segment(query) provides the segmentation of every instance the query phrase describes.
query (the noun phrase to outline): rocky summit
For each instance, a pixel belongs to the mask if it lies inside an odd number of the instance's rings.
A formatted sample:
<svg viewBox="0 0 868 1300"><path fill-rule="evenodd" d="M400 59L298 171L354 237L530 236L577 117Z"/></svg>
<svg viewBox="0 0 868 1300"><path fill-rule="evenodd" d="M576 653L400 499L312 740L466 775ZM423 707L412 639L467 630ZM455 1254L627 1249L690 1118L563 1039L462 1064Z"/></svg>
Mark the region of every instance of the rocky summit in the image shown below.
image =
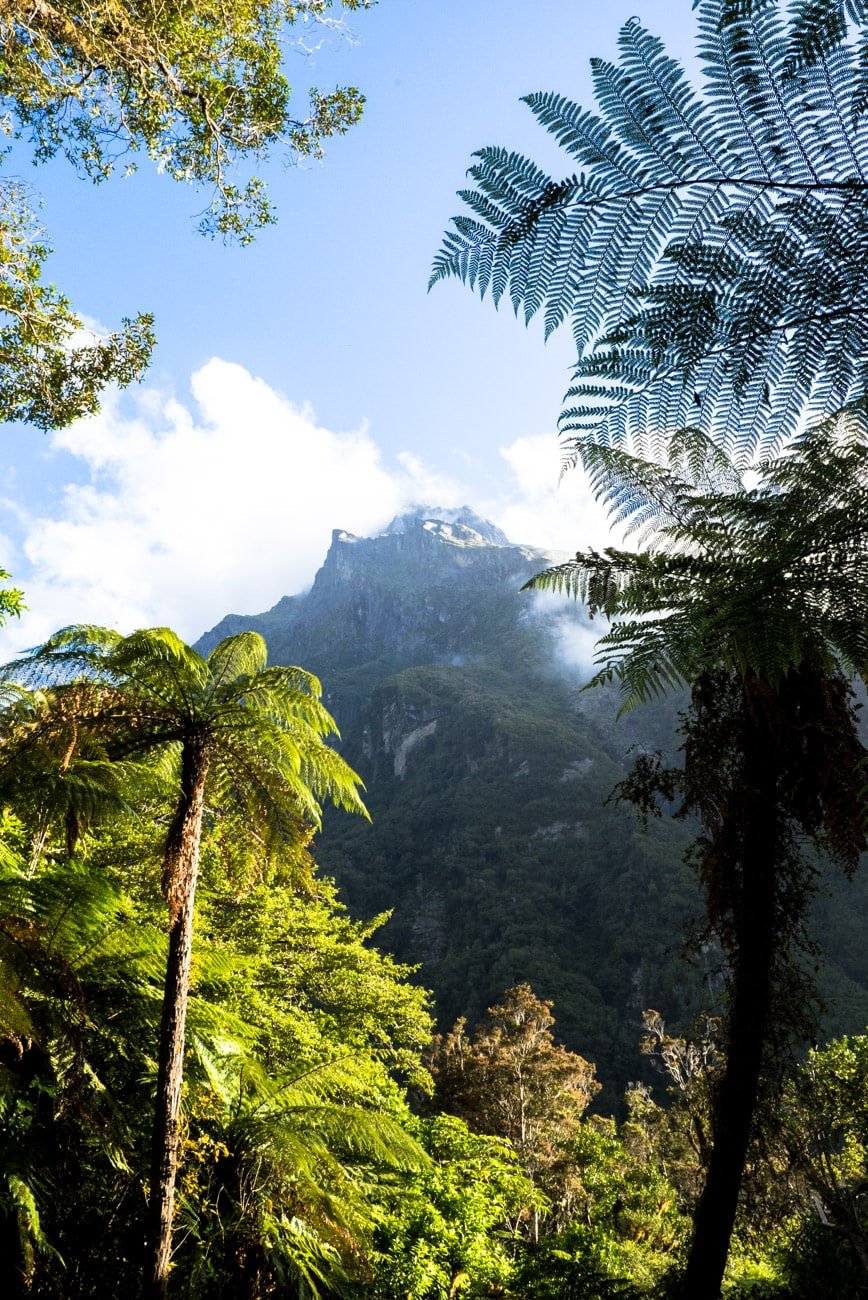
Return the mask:
<svg viewBox="0 0 868 1300"><path fill-rule="evenodd" d="M713 1004L723 976L714 950L699 945L691 963L681 956L685 936L703 910L696 880L682 858L692 829L664 815L645 828L613 794L639 747L677 753L678 699L619 715L614 689L580 690L590 673L595 628L576 604L520 590L527 579L557 558L539 548L511 543L498 527L469 510L420 507L394 519L381 535L364 539L339 529L308 593L285 597L263 615L227 617L198 643L202 650L247 627L263 633L273 662L300 664L321 676L327 702L341 729L343 751L366 783L372 825L336 815L327 818L316 855L356 916L392 912L379 941L419 968L418 979L433 990L441 1022L477 1016L509 986L523 980L556 1003L559 1029L567 1044L595 1061L608 1088L600 1104L614 1103L625 1082L641 1075L641 1012L655 1006L673 1025L687 1022L700 1001ZM815 917L826 955L824 986L830 1032L860 1029L868 1020L868 966L861 938L868 898L864 875L851 884L833 879Z"/></svg>
<svg viewBox="0 0 868 1300"><path fill-rule="evenodd" d="M502 531L467 508L445 510L419 507L394 519L380 536L363 539L343 530L334 529L331 546L309 592L301 597L285 597L267 613L252 617L229 616L200 641L207 648L223 636L248 627L264 633L273 662L300 662L321 674L329 687L335 669L356 668L375 660L397 667L448 660L459 654L488 651L492 638L482 616L494 591L521 615L521 603L515 596L520 585L553 558L537 548L510 544Z"/></svg>

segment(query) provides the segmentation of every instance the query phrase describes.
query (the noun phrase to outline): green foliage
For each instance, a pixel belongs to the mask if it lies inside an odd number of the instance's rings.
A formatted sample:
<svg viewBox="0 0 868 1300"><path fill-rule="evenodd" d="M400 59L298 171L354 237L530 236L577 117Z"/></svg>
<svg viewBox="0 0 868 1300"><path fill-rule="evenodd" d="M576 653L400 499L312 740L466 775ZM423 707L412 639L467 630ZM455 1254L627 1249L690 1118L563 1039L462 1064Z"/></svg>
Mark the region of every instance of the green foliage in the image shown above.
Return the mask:
<svg viewBox="0 0 868 1300"><path fill-rule="evenodd" d="M25 657L6 666L5 681L33 683L37 693L28 697L13 685L8 692L6 761L35 747L54 749L59 772L69 766L68 746L86 742L102 747L111 760L151 754L178 770L184 745L194 734L206 739L210 762L209 791L214 806L241 809L266 844L298 838L300 824L319 824L321 798L363 813L356 777L324 739L335 731L335 724L321 703L321 685L313 675L295 667L268 667L265 642L254 632L225 639L204 659L168 629L141 630L126 637L108 629L85 625L64 629Z"/></svg>
<svg viewBox="0 0 868 1300"><path fill-rule="evenodd" d="M701 1015L688 1034L674 1036L667 1032L660 1014L650 1008L644 1014L645 1035L642 1045L644 1053L652 1059L662 1073L665 1085L664 1102L655 1101L648 1085L633 1085L626 1093L628 1117L624 1132L635 1155L654 1165L677 1191L679 1208L688 1212L694 1211L708 1165L712 1147L712 1114L715 1085L719 1077L722 1062L719 1041L720 1025L716 1019Z"/></svg>
<svg viewBox="0 0 868 1300"><path fill-rule="evenodd" d="M173 807L164 842L162 888L169 910L169 941L158 1049L158 1066L149 1203L149 1242L155 1286L166 1295L180 1139L179 1117L196 888L206 793L219 813L222 806L243 817L262 852L303 847L319 817L322 796L364 814L356 776L323 739L336 728L320 701L320 684L299 668L268 668L265 642L254 632L224 639L204 659L166 628L141 631L125 637L102 627L69 627L5 669L6 693L3 745L6 768L17 772L19 759L39 798L42 785L54 792L71 776L96 789L101 804L115 760L150 759L173 788ZM42 814L46 826L57 809L57 796L50 795ZM63 797L67 817L79 814ZM71 856L76 840L68 835L67 850ZM21 681L37 684L30 693Z"/></svg>
<svg viewBox="0 0 868 1300"><path fill-rule="evenodd" d="M588 1227L572 1230L575 1247L607 1258L607 1266L615 1277L628 1278L639 1285L653 1282L669 1267L686 1237L690 1221L681 1208L677 1189L664 1176L653 1152L642 1142L641 1131L631 1117L619 1129L614 1120L594 1115L584 1123L570 1143L570 1156L575 1162L583 1190L583 1203L577 1204L574 1218Z"/></svg>
<svg viewBox="0 0 868 1300"><path fill-rule="evenodd" d="M531 1296L536 1300L624 1300L638 1300L639 1295L649 1295L649 1288L642 1283L649 1277L641 1251L635 1251L602 1229L582 1225L570 1228L558 1236L544 1241L539 1248L529 1252L518 1271L514 1284L516 1297ZM638 1277L630 1271L638 1268Z"/></svg>
<svg viewBox="0 0 868 1300"><path fill-rule="evenodd" d="M346 1281L348 1269L354 1272L372 1228L371 1193L384 1175L417 1170L427 1164L424 1153L399 1122L399 1112L391 1116L370 1106L352 1105L345 1099L355 1083L353 1066L340 1061L302 1072L266 1075L259 1062L226 1043L219 1055L198 1047L206 1085L193 1104L179 1226L183 1243L178 1264L178 1283L199 1295L222 1285L225 1275L254 1276L262 1290L289 1280L316 1295L322 1283L334 1285Z"/></svg>
<svg viewBox="0 0 868 1300"><path fill-rule="evenodd" d="M781 1270L784 1280L779 1292L783 1300L837 1300L845 1296L854 1300L863 1300L868 1291L865 1267L858 1262L854 1253L841 1243L840 1237L809 1216L800 1226Z"/></svg>
<svg viewBox="0 0 868 1300"><path fill-rule="evenodd" d="M261 179L238 175L245 161L263 162L276 147L294 156L320 156L325 138L345 132L361 115L364 98L353 86L311 92L306 113L296 117L282 63L285 38L298 23L317 23L342 30L343 20L328 16L333 0L296 0L294 4L196 1L179 9L117 0L50 0L37 6L14 2L0 15L2 131L28 141L38 162L63 154L82 176L98 183L120 167L134 171L142 153L167 175L210 191L200 228L207 233L247 243L273 216ZM44 429L60 427L95 411L106 383L129 384L144 374L155 342L152 316L143 312L106 337L88 336L68 299L41 278L48 251L29 188L8 177L0 185L0 419L25 421ZM344 10L367 9L375 0L340 0Z"/></svg>
<svg viewBox="0 0 868 1300"><path fill-rule="evenodd" d="M243 823L228 818L215 824L204 845L183 1119L183 1164L174 1288L193 1300L245 1294L345 1294L389 1300L505 1295L540 1300L653 1294L681 1254L696 1174L689 1166L693 1084L704 1080L709 1045L667 1036L658 1017L647 1017L648 1039L674 1082L688 1085L664 1108L634 1090L624 1123L593 1115L565 1125L560 1159L571 1167L569 1206L559 1205L563 1230L530 1246L526 1238L553 1218L510 1142L473 1132L451 1115L410 1119L401 1084L425 1082L419 1054L429 1032L423 994L406 983L407 971L369 946L376 925L351 922L328 884L312 879L310 863L251 854ZM30 850L29 825L6 815L0 898L0 1219L5 1263L36 1300L76 1300L129 1291L138 1268L139 1226L147 1166L147 1116L162 959L159 903L150 871L158 853L159 781L145 822L122 807L79 842L88 860L71 860L49 834L37 870L24 873L16 861ZM790 1086L784 1112L791 1168L834 1170L843 1204L864 1177L865 1039L851 1039L814 1053ZM821 1224L806 1175L793 1212L764 1252L743 1248L732 1262L726 1296L797 1299L859 1293L858 1255L840 1248L840 1232ZM523 1035L522 1023L507 1025L509 996L479 1042ZM551 1014L535 1029L538 1048L550 1028ZM822 1214L834 1204L826 1188Z"/></svg>
<svg viewBox="0 0 868 1300"><path fill-rule="evenodd" d="M4 625L10 617L18 617L25 608L22 591L16 588L0 586L0 626ZM0 584L10 579L11 575L6 570L0 570Z"/></svg>
<svg viewBox="0 0 868 1300"><path fill-rule="evenodd" d="M501 1292L511 1277L517 1240L509 1226L540 1204L539 1196L521 1169L510 1145L501 1139L473 1133L455 1116L442 1115L418 1122L418 1136L433 1160L431 1166L387 1196L377 1227L371 1264L373 1280L363 1293L381 1300L444 1300L448 1297L482 1297Z"/></svg>
<svg viewBox="0 0 868 1300"><path fill-rule="evenodd" d="M111 381L123 387L144 376L155 341L152 316L141 312L134 320L124 319L121 330L102 338L86 328L66 297L42 279L43 266L49 254L29 190L19 182L0 180L0 419L24 421L42 429L59 428L98 409L100 392Z"/></svg>
<svg viewBox="0 0 868 1300"><path fill-rule="evenodd" d="M13 116L15 133L29 140L39 161L61 152L87 177L98 181L141 151L174 179L212 186L215 194L204 228L244 236L270 216L258 181L241 190L229 179L233 166L246 157L262 158L273 145L288 144L300 154L319 154L324 136L346 130L359 116L363 99L353 87L326 94L313 91L309 115L297 119L290 110L291 89L282 70L283 43L288 29L300 23L342 24L327 16L333 0L302 0L298 3L254 5L238 0L228 6L200 0L177 13L109 1L84 6L62 0L32 8L18 4L4 13L0 27L5 55L0 84L0 96ZM340 0L344 10L368 8L374 0Z"/></svg>
<svg viewBox="0 0 868 1300"><path fill-rule="evenodd" d="M205 848L205 897L201 906L200 933L215 950L226 950L225 979L209 986L210 994L235 1011L261 1034L261 1058L268 1067L291 1061L308 1068L333 1060L336 1050L352 1059L353 1071L345 1086L348 1098L386 1105L394 1105L396 1094L392 1074L425 1091L432 1085L419 1059L431 1036L426 991L407 982L411 971L369 944L386 917L363 923L351 920L338 900L334 886L320 878L301 893L273 878L251 884L238 893L238 884L214 880L214 838Z"/></svg>
<svg viewBox="0 0 868 1300"><path fill-rule="evenodd" d="M537 575L528 586L567 592L615 621L598 643L599 672L593 683L620 680L626 707L697 680L702 673L724 665L740 675L752 674L774 683L808 660L829 670L861 671L868 662L864 609L868 606L866 534L861 522L868 500L865 411L861 401L761 468L761 482L752 489L743 488L733 465L703 438L672 438L664 466L653 465L620 451L602 448L587 451L595 490L617 520L639 529L653 545L640 553L611 549L600 555L591 551Z"/></svg>
<svg viewBox="0 0 868 1300"><path fill-rule="evenodd" d="M569 1217L574 1211L573 1163L565 1157L565 1148L579 1126L582 1114L599 1088L590 1063L554 1042L552 1004L538 999L527 984L507 990L501 1003L489 1009L472 1036L466 1033L465 1021L460 1019L449 1034L434 1038L428 1059L435 1084L433 1103L436 1108L464 1119L474 1130L508 1138L527 1174L541 1188L559 1218Z"/></svg>
<svg viewBox="0 0 868 1300"><path fill-rule="evenodd" d="M814 1203L816 1219L805 1236L806 1249L821 1256L827 1249L819 1243L820 1228L836 1242L844 1272L855 1269L857 1259L864 1271L863 1284L868 1285L868 1235L863 1224L868 1177L868 1036L838 1039L823 1049L814 1048L791 1082L784 1099L783 1120L783 1139L791 1159L806 1181Z"/></svg>
<svg viewBox="0 0 868 1300"><path fill-rule="evenodd" d="M155 1038L163 941L158 928L137 918L133 901L105 873L79 861L25 873L7 861L0 868L0 1102L0 1231L4 1240L4 1285L26 1284L41 1295L43 1282L67 1278L72 1290L99 1225L128 1214L133 1172L142 1157L142 1118L148 1107L149 1045ZM132 1242L122 1229L115 1233L116 1266L129 1268L135 1251ZM80 1198L82 1179L90 1190Z"/></svg>
<svg viewBox="0 0 868 1300"><path fill-rule="evenodd" d="M259 878L230 888L227 877L249 853L243 825L218 825L204 852L205 888L190 1004L177 1286L185 1295L217 1295L223 1287L305 1283L317 1287L363 1268L382 1180L414 1176L427 1162L409 1128L400 1080L426 1081L419 1055L430 1031L423 992L406 984L406 972L367 943L376 925L350 922L327 883L309 881L304 896L260 858ZM4 1256L9 1284L16 1255L36 1297L115 1295L136 1285L148 1160L148 1126L165 940L152 872L159 855L159 827L120 810L85 840L88 862L70 861L48 836L41 866L28 874L16 867L15 855L29 848L28 828L11 818L4 823L9 856L0 891L0 1073ZM120 873L134 890L134 897L116 883ZM160 817L158 801L147 815Z"/></svg>

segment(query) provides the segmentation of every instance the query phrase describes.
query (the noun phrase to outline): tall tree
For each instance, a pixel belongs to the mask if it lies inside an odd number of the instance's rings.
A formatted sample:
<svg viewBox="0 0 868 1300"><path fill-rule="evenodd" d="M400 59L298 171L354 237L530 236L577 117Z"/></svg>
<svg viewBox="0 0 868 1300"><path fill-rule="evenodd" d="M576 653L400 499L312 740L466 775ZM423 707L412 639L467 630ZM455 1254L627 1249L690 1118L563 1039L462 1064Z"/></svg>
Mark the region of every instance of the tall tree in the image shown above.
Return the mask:
<svg viewBox="0 0 868 1300"><path fill-rule="evenodd" d="M868 506L868 464L864 406L831 421L766 469L761 487L719 493L707 487L732 467L697 435L689 458L674 439L666 470L611 449L597 450L595 480L598 490L623 516L654 534L655 546L647 552L587 552L538 576L528 585L571 592L615 620L599 644L603 662L597 680L620 679L629 704L678 685L691 688L691 709L685 722L684 771L662 771L646 755L624 787L644 808L653 810L655 795L682 796L683 810L697 813L704 829L693 853L706 890L709 923L728 954L730 986L726 1061L714 1102L714 1140L685 1277L685 1294L696 1300L713 1300L719 1293L763 1076L773 1083L782 1043L805 1027L804 984L794 957L802 941L814 875L801 846L806 837L853 872L867 843L863 766L865 758L844 670L865 672L868 535L849 515Z"/></svg>
<svg viewBox="0 0 868 1300"><path fill-rule="evenodd" d="M460 1117L475 1130L508 1139L525 1170L553 1199L566 1200L564 1178L569 1179L568 1163L564 1159L564 1145L576 1132L582 1115L599 1087L591 1063L554 1042L552 1003L538 998L528 984L520 984L506 991L502 1002L488 1009L485 1020L470 1035L462 1018L448 1034L434 1038L428 1062L435 1082L434 1102L439 1109Z"/></svg>
<svg viewBox="0 0 868 1300"><path fill-rule="evenodd" d="M58 739L61 763L72 747L97 737L117 759L146 754L161 757L176 773L177 799L165 842L161 888L169 908L169 943L160 1033L150 1201L148 1293L160 1298L167 1294L172 1242L172 1222L179 1153L179 1119L199 849L207 794L217 813L224 804L240 811L264 842L292 839L319 821L322 797L363 814L356 776L324 739L336 728L320 701L319 681L299 668L268 667L264 640L252 632L225 639L204 659L167 629L142 630L124 638L108 629L86 626L66 629L4 671L7 678L51 685L50 698L54 705L31 724L11 731L6 755ZM70 742L70 711L74 711L74 728Z"/></svg>

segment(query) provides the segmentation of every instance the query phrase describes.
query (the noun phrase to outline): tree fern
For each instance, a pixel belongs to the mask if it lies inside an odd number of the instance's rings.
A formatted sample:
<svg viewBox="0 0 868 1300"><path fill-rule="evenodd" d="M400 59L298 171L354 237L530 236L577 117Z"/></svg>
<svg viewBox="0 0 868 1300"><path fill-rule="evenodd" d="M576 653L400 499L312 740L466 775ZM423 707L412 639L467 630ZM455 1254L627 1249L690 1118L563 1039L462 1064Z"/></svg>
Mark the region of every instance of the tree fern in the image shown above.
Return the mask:
<svg viewBox="0 0 868 1300"><path fill-rule="evenodd" d="M58 1203L69 1191L61 1185L64 1166L78 1162L98 1170L106 1206L128 1181L136 1143L129 1119L143 1106L149 1062L145 1046L155 1030L163 943L159 930L138 919L132 900L102 872L76 862L26 872L19 863L0 864L0 1188L0 1223L8 1250L10 1222L18 1248L3 1261L4 1285L15 1288L14 1277L29 1286L40 1263L53 1258L63 1278L67 1245L57 1237Z"/></svg>
<svg viewBox="0 0 868 1300"><path fill-rule="evenodd" d="M195 1199L185 1200L180 1213L186 1236L192 1239L180 1263L192 1280L211 1269L219 1272L232 1260L239 1274L260 1272L272 1283L286 1277L305 1295L338 1292L364 1259L375 1221L370 1195L382 1177L417 1172L430 1164L426 1153L393 1115L344 1100L357 1089L357 1063L352 1056L286 1075L267 1074L256 1058L229 1042L218 1052L196 1039L195 1050L213 1096L218 1099L216 1126L220 1156L195 1183Z"/></svg>
<svg viewBox="0 0 868 1300"><path fill-rule="evenodd" d="M863 758L844 674L868 669L868 475L864 394L868 391L868 315L863 290L868 268L868 13L862 1L697 0L699 54L707 73L704 93L691 86L657 41L633 19L621 30L618 63L592 62L598 114L588 113L558 95L533 94L526 102L568 153L573 170L555 179L503 150L482 149L471 172L473 224L457 219L434 263L431 284L455 275L531 320L541 312L548 332L569 320L578 356L560 422L567 464L581 460L615 520L650 549L585 551L537 576L529 585L569 592L612 620L598 645L598 681L619 680L627 706L682 685L692 691L685 746L685 807L699 813L705 833L697 848L711 920L731 959L729 1055L715 1107L715 1142L686 1272L685 1295L719 1294L762 1073L777 1017L792 1031L797 1020L780 1006L782 971L791 975L811 886L798 850L799 834L824 844L852 871L865 844ZM758 474L758 488L742 482L748 466Z"/></svg>
<svg viewBox="0 0 868 1300"><path fill-rule="evenodd" d="M627 707L677 685L690 685L701 673L720 666L776 681L807 659L835 672L840 664L853 673L868 670L868 632L864 612L868 605L868 424L864 402L828 420L780 456L761 465L761 485L751 489L739 486L735 468L718 448L697 431L684 431L670 443L666 465L653 464L614 447L588 447L585 454L594 491L628 532L637 530L650 549L639 552L615 549L584 552L535 576L527 586L566 592L613 620L598 644L599 681L621 680Z"/></svg>
<svg viewBox="0 0 868 1300"><path fill-rule="evenodd" d="M165 838L161 884L169 913L169 939L160 1037L150 1205L152 1270L147 1293L162 1299L167 1294L175 1184L180 1146L179 1122L185 1026L190 979L195 898L206 794L217 808L226 803L247 819L250 831L267 844L304 840L319 822L322 799L366 815L356 775L326 741L336 726L321 702L319 680L298 668L268 667L264 640L253 632L225 639L205 659L166 628L142 630L123 638L109 629L86 626L66 628L4 670L14 707L0 721L7 755L31 752L36 742L50 756L45 784L57 783L72 748L123 761L154 755L174 772L174 810ZM34 687L45 708L33 707L35 722L21 719L22 687ZM72 740L63 746L64 728L71 728Z"/></svg>
<svg viewBox="0 0 868 1300"><path fill-rule="evenodd" d="M731 971L727 1062L715 1103L714 1142L685 1276L684 1295L718 1295L762 1078L773 1083L789 1036L804 1033L808 989L798 959L815 872L803 859L799 842L807 836L853 872L868 843L864 748L859 740L846 672L866 674L868 659L868 444L864 401L817 426L778 457L761 464L758 487L738 487L734 467L704 436L686 430L670 441L665 465L650 464L618 448L587 446L584 451L596 492L624 524L642 530L649 550L586 552L537 576L529 585L569 592L612 620L598 644L598 682L619 681L626 707L679 687L689 687L692 702L684 726L684 769L658 781L648 766L630 780L646 809L654 792L683 791L683 810L698 813L704 830L694 849L707 897L709 923L724 945ZM800 994L787 1000L786 990L795 982Z"/></svg>

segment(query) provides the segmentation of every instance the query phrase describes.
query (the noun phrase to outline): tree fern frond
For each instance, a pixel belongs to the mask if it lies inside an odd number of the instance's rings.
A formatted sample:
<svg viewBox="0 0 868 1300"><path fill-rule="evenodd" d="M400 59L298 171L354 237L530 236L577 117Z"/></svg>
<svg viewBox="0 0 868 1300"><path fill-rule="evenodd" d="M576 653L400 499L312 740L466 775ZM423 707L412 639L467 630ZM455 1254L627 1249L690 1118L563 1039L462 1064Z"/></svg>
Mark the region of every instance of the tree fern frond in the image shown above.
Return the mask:
<svg viewBox="0 0 868 1300"><path fill-rule="evenodd" d="M662 42L645 31L637 19L631 19L620 32L619 45L625 69L643 99L636 105L650 129L655 129L671 158L670 166L678 176L689 177L699 171L723 179L730 175L734 161L726 137L720 136L712 114L689 83L680 65L665 54Z"/></svg>
<svg viewBox="0 0 868 1300"><path fill-rule="evenodd" d="M700 95L656 39L632 19L621 32L618 63L593 63L599 113L587 113L562 95L539 93L526 97L530 108L582 169L562 180L548 177L529 160L503 150L483 150L470 174L476 187L466 194L477 221L457 218L435 263L432 281L454 273L498 301L505 293L527 322L542 312L547 334L569 321L578 359L559 424L567 443L588 438L641 450L661 444L682 424L696 426L744 463L859 395L868 330L860 289L868 270L868 117L860 112L857 68L868 54L844 19L844 4L799 0L788 13L777 4L699 0L699 50L706 67L706 94Z"/></svg>
<svg viewBox="0 0 868 1300"><path fill-rule="evenodd" d="M634 175L633 161L630 155L618 141L610 125L597 115L586 111L564 97L550 92L527 95L523 100L541 123L545 126L567 153L576 158L583 164L593 167L601 183L605 181L631 187Z"/></svg>
<svg viewBox="0 0 868 1300"><path fill-rule="evenodd" d="M828 671L868 672L868 416L863 398L807 430L785 452L760 464L761 485L749 491L742 486L733 464L699 431L681 432L667 444L671 468L590 442L579 446L594 489L616 518L644 528L655 549L640 554L625 551L585 552L536 576L527 586L572 595L612 621L598 645L598 680L619 680L631 704L719 669L775 683L807 661Z"/></svg>
<svg viewBox="0 0 868 1300"><path fill-rule="evenodd" d="M207 658L211 679L208 685L209 694L213 696L223 685L242 676L249 678L266 669L267 659L267 649L265 641L260 634L248 631L224 639L210 652Z"/></svg>

